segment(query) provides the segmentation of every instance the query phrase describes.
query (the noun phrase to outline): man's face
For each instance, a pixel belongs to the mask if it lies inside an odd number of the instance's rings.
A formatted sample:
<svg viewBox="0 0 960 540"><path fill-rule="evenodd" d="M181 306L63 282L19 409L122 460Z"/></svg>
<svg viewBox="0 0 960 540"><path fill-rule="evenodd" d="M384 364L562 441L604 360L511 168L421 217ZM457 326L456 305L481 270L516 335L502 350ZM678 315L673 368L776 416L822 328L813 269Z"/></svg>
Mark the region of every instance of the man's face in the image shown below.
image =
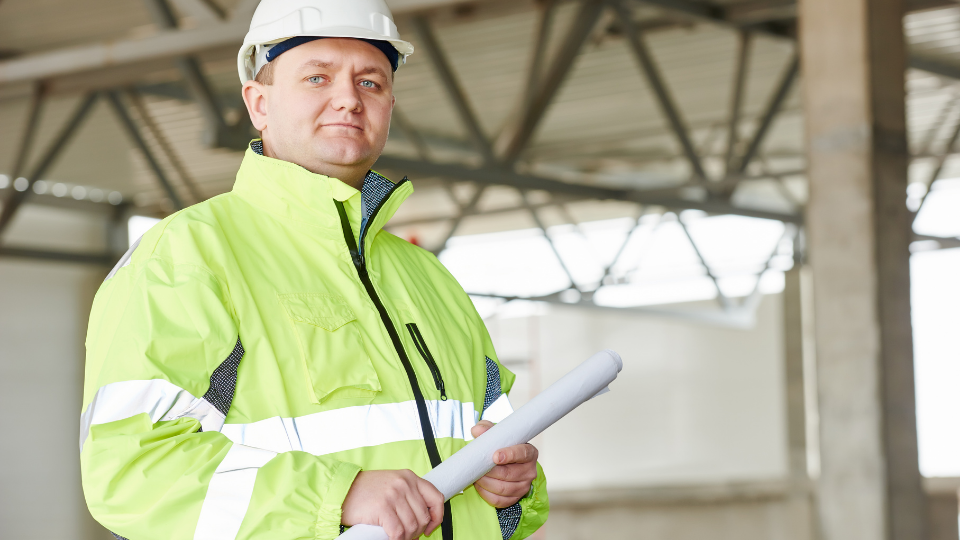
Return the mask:
<svg viewBox="0 0 960 540"><path fill-rule="evenodd" d="M387 139L390 118L395 100L392 90L392 67L384 54L374 46L356 39L340 38L325 38L300 45L285 52L274 60L272 84L246 83L244 93L255 127L262 132L266 155L298 164L314 172L340 178L351 183L351 176L365 173L380 155ZM247 89L249 84L259 89L261 96Z"/></svg>

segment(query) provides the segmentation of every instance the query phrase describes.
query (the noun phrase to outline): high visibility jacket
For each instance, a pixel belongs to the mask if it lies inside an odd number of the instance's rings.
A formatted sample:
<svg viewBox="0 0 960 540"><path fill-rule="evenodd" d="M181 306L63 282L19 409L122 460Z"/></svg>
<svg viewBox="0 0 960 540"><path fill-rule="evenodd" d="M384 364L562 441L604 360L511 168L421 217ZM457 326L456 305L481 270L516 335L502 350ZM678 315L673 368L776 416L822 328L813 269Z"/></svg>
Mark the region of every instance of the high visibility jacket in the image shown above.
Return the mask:
<svg viewBox="0 0 960 540"><path fill-rule="evenodd" d="M80 435L82 484L90 513L115 535L131 539L329 539L340 534L341 506L355 476L361 470L410 469L421 476L469 442L471 428L481 417L497 421L511 411L506 395L515 377L499 362L485 327L468 296L433 255L381 229L413 189L406 179L396 184L371 171L361 192L339 181L247 150L232 191L174 214L156 225L128 252L98 290L90 317ZM497 510L483 501L472 486L453 498L446 511L455 539L525 538L547 519L548 504L544 474L540 468L529 494L511 509Z"/></svg>

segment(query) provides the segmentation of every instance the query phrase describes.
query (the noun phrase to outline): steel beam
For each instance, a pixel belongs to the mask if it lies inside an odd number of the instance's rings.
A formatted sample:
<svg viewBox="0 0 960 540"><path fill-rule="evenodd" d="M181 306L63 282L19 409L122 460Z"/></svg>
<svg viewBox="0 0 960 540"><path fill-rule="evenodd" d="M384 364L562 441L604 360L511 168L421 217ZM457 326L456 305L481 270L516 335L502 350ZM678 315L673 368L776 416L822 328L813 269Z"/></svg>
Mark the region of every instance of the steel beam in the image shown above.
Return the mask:
<svg viewBox="0 0 960 540"><path fill-rule="evenodd" d="M395 106L392 115L392 121L397 127L405 138L409 140L416 150L420 159L424 161L430 161L430 151L426 141L420 133L412 124L405 114L401 110L399 107Z"/></svg>
<svg viewBox="0 0 960 540"><path fill-rule="evenodd" d="M782 27L760 24L746 24L738 23L733 17L736 13L730 13L730 9L736 9L737 3L730 4L730 8L714 4L697 2L687 0L641 0L644 4L656 6L666 10L699 20L736 28L749 28L754 31L781 38L794 38L792 31L785 31ZM960 80L960 66L949 64L909 53L908 58L909 67L949 78ZM910 0L905 3L906 12L956 5L956 0Z"/></svg>
<svg viewBox="0 0 960 540"><path fill-rule="evenodd" d="M694 252L704 269L708 277L714 284L717 294L717 298L720 305L725 311L731 309L733 306L729 298L723 292L717 277L712 271L709 265L703 256L692 236L686 223L677 215L677 223L680 225Z"/></svg>
<svg viewBox="0 0 960 540"><path fill-rule="evenodd" d="M0 62L0 85L40 80L122 65L137 65L151 60L166 59L186 54L198 53L206 50L235 45L241 42L248 29L249 21L232 21L227 23L217 23L191 29L161 31L147 37L121 39L59 49L42 53L28 54Z"/></svg>
<svg viewBox="0 0 960 540"><path fill-rule="evenodd" d="M221 7L213 0L197 0L198 3L202 5L216 18L220 20L224 20L227 19L227 14L225 10Z"/></svg>
<svg viewBox="0 0 960 540"><path fill-rule="evenodd" d="M740 160L738 169L741 176L745 171L758 152L774 119L779 112L797 77L799 70L799 55L795 53L783 74L766 108L759 125L747 149Z"/></svg>
<svg viewBox="0 0 960 540"><path fill-rule="evenodd" d="M63 263L70 263L89 264L109 267L115 264L120 255L116 255L108 252L96 253L67 252L4 246L0 246L0 257L7 258L15 258Z"/></svg>
<svg viewBox="0 0 960 540"><path fill-rule="evenodd" d="M30 106L13 169L11 177L11 184L9 194L3 198L0 208L0 243L2 243L2 232L6 225L12 218L13 214L26 196L26 190L22 193L14 190L14 184L24 171L32 148L43 102L43 85L36 84L32 95Z"/></svg>
<svg viewBox="0 0 960 540"><path fill-rule="evenodd" d="M194 100L199 106L209 126L215 130L228 128L223 116L223 111L204 75L197 59L191 56L176 58L175 62L185 81Z"/></svg>
<svg viewBox="0 0 960 540"><path fill-rule="evenodd" d="M125 107L117 91L111 91L107 93L108 99L129 137L142 154L177 211L185 207L183 203L150 149L142 137L138 128Z"/></svg>
<svg viewBox="0 0 960 540"><path fill-rule="evenodd" d="M542 75L542 65L545 60L547 44L549 37L557 0L546 0L540 5L542 11L538 23L535 45L531 56L526 85L524 92L524 105L522 110L526 110L532 103Z"/></svg>
<svg viewBox="0 0 960 540"><path fill-rule="evenodd" d="M176 152L152 117L140 94L135 89L128 89L125 93L144 124L162 150L170 164L190 193L195 203L207 199L197 187L195 182L180 159Z"/></svg>
<svg viewBox="0 0 960 540"><path fill-rule="evenodd" d="M376 164L377 168L403 172L410 175L451 179L475 182L483 184L505 185L527 190L540 190L591 199L610 200L623 200L648 205L662 206L669 209L696 209L715 214L730 214L795 223L802 222L802 216L795 214L788 214L738 207L722 201L696 201L656 195L648 195L642 190L630 190L569 183L533 175L487 167L469 167L461 164L435 163L392 156L381 156Z"/></svg>
<svg viewBox="0 0 960 540"><path fill-rule="evenodd" d="M949 156L950 156L957 141L960 136L960 120L959 118L957 124L949 138L943 153L937 159L936 165L931 173L928 181L926 185L927 189L920 201L920 203L914 212L913 219L915 223L918 215L929 195L934 183L938 179Z"/></svg>
<svg viewBox="0 0 960 540"><path fill-rule="evenodd" d="M533 207L530 202L526 191L521 190L520 193L524 206L528 211L535 224L542 232L544 238L549 245L562 269L567 276L570 282L570 288L581 291L572 274L562 257L552 238L548 234L547 228L540 218L537 212Z"/></svg>
<svg viewBox="0 0 960 540"><path fill-rule="evenodd" d="M19 178L25 169L34 142L37 124L38 125L44 99L43 84L36 84L31 97L31 101L26 123L20 141L20 146L18 150L12 173L12 179Z"/></svg>
<svg viewBox="0 0 960 540"><path fill-rule="evenodd" d="M925 58L915 55L910 55L908 59L908 66L911 68L929 72L930 73L952 79L960 79L960 66L945 64L937 60Z"/></svg>
<svg viewBox="0 0 960 540"><path fill-rule="evenodd" d="M413 26L418 34L435 70L463 125L477 150L487 164L492 164L496 161L489 141L485 134L473 109L469 103L465 91L457 78L432 29L428 20L423 16L415 16L411 20Z"/></svg>
<svg viewBox="0 0 960 540"><path fill-rule="evenodd" d="M0 215L0 239L18 209L29 195L34 182L44 175L57 158L89 113L97 99L97 93L92 93L84 97L68 121L42 157L34 170L27 178L28 184L24 191L12 191L12 195L8 198Z"/></svg>
<svg viewBox="0 0 960 540"><path fill-rule="evenodd" d="M36 194L34 191L27 200L22 204L29 205L43 206L71 211L83 212L96 215L110 214L116 211L117 208L129 203L121 201L120 205L115 205L105 201L101 202L95 202L87 199L79 200L73 198L69 196L58 197L49 193L43 194Z"/></svg>
<svg viewBox="0 0 960 540"><path fill-rule="evenodd" d="M151 61L236 46L248 31L249 19L234 14L229 21L208 24L195 28L180 30L168 30L140 38L125 38L63 48L41 53L28 54L0 62L0 86L23 82L37 81L118 66L145 66ZM645 0L644 3L698 19L739 28L735 23L724 18L724 9L718 6L683 0ZM947 77L960 79L960 68L919 57L910 57L910 66ZM751 30L781 37L790 37L790 35L765 26L750 26ZM530 127L524 127L517 132L515 145L531 135L523 133ZM576 55L576 50L573 55L567 56L568 63ZM395 15L404 11L395 9ZM578 18L577 24L585 22ZM555 63L554 69L562 66Z"/></svg>
<svg viewBox="0 0 960 540"><path fill-rule="evenodd" d="M682 13L689 16L709 21L722 22L727 22L725 16L725 11L723 7L704 2L697 2L689 0L644 0L644 4L653 5L668 10Z"/></svg>
<svg viewBox="0 0 960 540"><path fill-rule="evenodd" d="M444 222L448 222L473 216L480 216L485 217L513 212L518 212L525 211L526 207L522 205L517 205L502 207L480 211L476 209L471 210L467 210L464 204L461 211L456 215L437 216L417 218L402 220L403 219L391 220L386 227L392 229L414 225L420 225ZM531 206L536 209L554 207L564 203L580 201L585 199L577 197L561 197L556 197L550 202L532 204Z"/></svg>
<svg viewBox="0 0 960 540"><path fill-rule="evenodd" d="M223 108L209 84L198 59L193 55L183 55L175 58L174 62L181 74L194 101L200 108L205 118L207 125L204 142L211 147L243 148L249 141L247 134L243 133L245 125L243 121L245 115L241 116L241 123L236 126L227 125L224 115ZM178 28L178 22L168 0L144 0L150 11L157 26L164 29L171 30Z"/></svg>
<svg viewBox="0 0 960 540"><path fill-rule="evenodd" d="M936 120L928 130L922 142L916 146L916 150L911 153L911 157L915 159L919 156L925 156L930 155L932 146L938 137L940 131L946 123L952 111L960 102L960 91L954 91L953 96L944 103L937 116Z"/></svg>
<svg viewBox="0 0 960 540"><path fill-rule="evenodd" d="M606 280L611 276L613 269L619 261L633 237L634 233L640 228L641 224L642 218L647 215L646 207L641 206L638 214L632 226L625 236L623 241L609 264L605 266L603 275L600 278L598 287L605 285ZM654 232L658 229L664 215L660 214L657 222L654 226Z"/></svg>
<svg viewBox="0 0 960 540"><path fill-rule="evenodd" d="M436 256L445 249L450 240L455 234L457 230L467 216L474 213L478 204L482 197L486 189L487 185L483 184L477 184L476 189L468 203L461 206L458 214L451 219L452 221L443 241L435 249L431 250Z"/></svg>
<svg viewBox="0 0 960 540"><path fill-rule="evenodd" d="M730 115L726 151L724 159L725 173L728 176L733 166L732 162L738 139L744 88L750 51L751 33L744 31L740 31L739 36L737 63L735 69L734 82L731 96Z"/></svg>
<svg viewBox="0 0 960 540"><path fill-rule="evenodd" d="M694 176L702 182L707 181L707 176L703 168L699 157L690 139L687 128L684 123L656 65L639 31L634 24L630 10L621 2L616 2L614 8L620 17L620 22L632 50L646 77L647 81L654 93L658 104L663 114L667 119L670 127L678 141L693 171Z"/></svg>
<svg viewBox="0 0 960 540"><path fill-rule="evenodd" d="M950 237L940 237L914 234L912 240L913 242L922 241L931 241L936 242L940 245L935 249L947 249L960 248L960 238Z"/></svg>
<svg viewBox="0 0 960 540"><path fill-rule="evenodd" d="M581 6L563 43L548 71L546 72L533 100L529 103L516 127L510 132L502 154L502 162L511 166L527 146L545 112L570 69L584 42L590 34L606 4L605 0L583 0Z"/></svg>

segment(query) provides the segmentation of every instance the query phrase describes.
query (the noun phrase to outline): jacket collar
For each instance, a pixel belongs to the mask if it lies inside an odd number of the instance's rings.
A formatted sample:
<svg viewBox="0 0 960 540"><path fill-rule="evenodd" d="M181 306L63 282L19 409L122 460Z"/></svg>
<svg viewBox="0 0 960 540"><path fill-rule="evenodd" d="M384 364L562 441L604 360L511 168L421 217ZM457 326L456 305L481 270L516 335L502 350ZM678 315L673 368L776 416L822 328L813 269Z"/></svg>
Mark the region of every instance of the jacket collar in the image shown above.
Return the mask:
<svg viewBox="0 0 960 540"><path fill-rule="evenodd" d="M369 244L413 190L409 180L395 184L374 171L369 172L365 180L363 193L335 178L313 173L296 164L264 156L248 146L238 173L233 192L254 206L281 218L314 228L342 230L334 200L344 202L355 238L359 240L361 229L366 229L365 244Z"/></svg>

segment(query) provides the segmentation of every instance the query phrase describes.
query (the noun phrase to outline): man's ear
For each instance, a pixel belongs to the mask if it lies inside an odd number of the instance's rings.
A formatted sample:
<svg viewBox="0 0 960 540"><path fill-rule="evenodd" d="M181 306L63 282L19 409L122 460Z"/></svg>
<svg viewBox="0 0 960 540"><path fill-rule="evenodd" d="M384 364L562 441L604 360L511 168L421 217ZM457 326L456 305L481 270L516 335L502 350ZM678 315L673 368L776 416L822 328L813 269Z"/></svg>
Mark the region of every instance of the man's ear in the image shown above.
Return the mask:
<svg viewBox="0 0 960 540"><path fill-rule="evenodd" d="M266 94L269 90L266 86L254 80L245 82L242 89L242 96L248 112L251 122L255 129L262 132L267 126L267 101Z"/></svg>

